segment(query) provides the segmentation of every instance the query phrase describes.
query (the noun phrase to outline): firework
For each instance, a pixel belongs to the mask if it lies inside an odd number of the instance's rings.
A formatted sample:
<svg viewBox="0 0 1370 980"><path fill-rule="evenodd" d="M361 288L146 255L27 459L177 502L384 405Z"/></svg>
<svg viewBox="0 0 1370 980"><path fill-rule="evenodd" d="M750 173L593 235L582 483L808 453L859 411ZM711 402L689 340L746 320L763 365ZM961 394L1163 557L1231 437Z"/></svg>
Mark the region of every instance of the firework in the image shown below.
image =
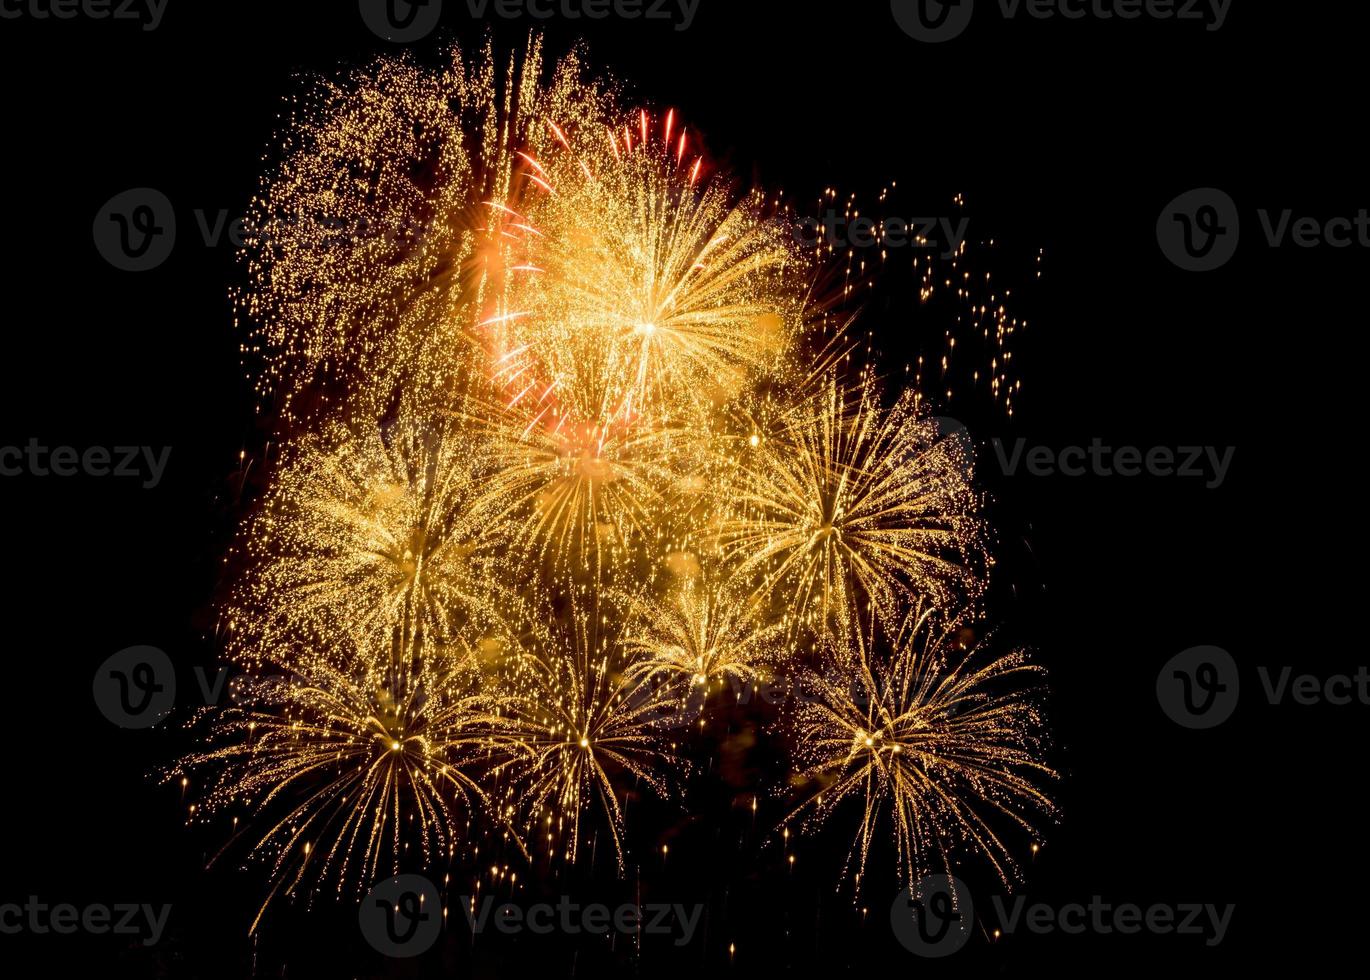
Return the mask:
<svg viewBox="0 0 1370 980"><path fill-rule="evenodd" d="M663 495L672 483L672 458L677 434L669 430L587 420L563 413L556 405L532 397L509 404L474 398L453 414L459 426L480 440L490 465L471 504L471 515L479 524L499 528L518 554L535 558L557 574L597 571L635 551L635 545L655 536L668 502Z"/></svg>
<svg viewBox="0 0 1370 980"><path fill-rule="evenodd" d="M978 594L982 530L970 481L970 463L959 441L941 438L935 422L915 411L911 395L902 396L890 411L880 408L872 381L863 376L853 393L831 377L814 398L788 412L778 434L755 432L738 448L725 498L733 501L715 525L714 539L722 553L763 576L765 588L780 597L790 623L820 631L836 624L840 631L861 611L875 611L887 621L896 620L900 603L923 596L941 600Z"/></svg>
<svg viewBox="0 0 1370 980"><path fill-rule="evenodd" d="M549 67L543 59L541 38L533 37L522 54L501 62L489 41L469 59L455 47L442 70L431 70L405 58L382 59L341 79L320 81L288 108L277 166L266 176L246 218L246 287L235 296L240 318L252 331L242 350L245 362L263 362L257 392L278 395L282 419L298 421L321 411L379 417L403 389L437 408L452 394L474 354L474 326L504 303L502 297L521 274L511 251L514 223L495 205L511 196L519 146L539 152L550 140L541 121L553 115L568 120L605 118L609 96L606 86L591 83L576 51Z"/></svg>
<svg viewBox="0 0 1370 980"><path fill-rule="evenodd" d="M1000 281L995 259L999 243L993 237L972 243L966 230L983 227L979 219L970 220L964 195L954 194L939 227L927 238L929 227L914 228L912 238L890 228L908 225L887 215L921 213L929 206L892 181L872 199L827 188L813 203L814 210L800 219L803 239L811 244L813 259L834 271L834 290L845 299L885 305L889 289L908 289L910 274L919 300L912 308L914 323L886 325L913 334L918 352L904 367L920 404L929 399L949 408L971 394L988 399L1012 418L1024 382L1015 366L1015 349L1029 322L1014 311L1025 299L1014 288ZM848 229L860 218L873 225L872 248L852 247L817 228L823 222L838 222L830 227ZM1041 279L1045 255L1039 250L1035 259L1034 279ZM897 271L906 264L909 272Z"/></svg>
<svg viewBox="0 0 1370 980"><path fill-rule="evenodd" d="M883 825L892 831L900 872L909 884L934 867L951 874L951 855L963 848L985 855L1007 885L1020 878L1020 870L994 823L999 817L1031 834L1033 815L1054 815L1053 806L1036 783L1057 776L1041 759L1042 718L1033 697L1042 674L1020 651L988 659L980 649L955 651L955 630L929 606L918 606L895 637L888 661L873 653L870 642L859 639L833 659L825 673L811 678L794 720L796 755L804 769L801 777L817 785L819 791L795 811L810 824L827 822L849 801L862 807L860 826L847 862L859 890L871 847Z"/></svg>
<svg viewBox="0 0 1370 980"><path fill-rule="evenodd" d="M522 153L528 198L521 204L526 222L524 268L530 271L510 293L510 307L489 321L506 359L499 367L508 384L537 384L548 389L565 411L616 422L680 423L712 400L728 397L787 348L801 321L807 289L807 268L785 223L774 219L760 193L733 195L723 178L701 178L701 162L673 111L654 119L643 110L618 125L547 119L555 143L548 153Z"/></svg>
<svg viewBox="0 0 1370 980"><path fill-rule="evenodd" d="M516 812L527 821L529 847L545 840L549 855L555 846L574 863L591 822L609 832L620 874L625 866L625 813L614 778L625 777L663 796L670 793L672 777L687 769L669 735L685 722L669 686L657 684L652 677L630 669L632 661L621 641L621 629L612 618L586 610L572 612L568 626L531 626L501 667L501 731L516 739L523 749L505 768L512 784L504 812L511 820Z"/></svg>
<svg viewBox="0 0 1370 980"><path fill-rule="evenodd" d="M912 389L886 404L873 368L854 366L853 310L869 284L865 259L823 280L824 247L805 248L786 204L713 173L676 113L627 112L616 84L588 76L578 51L549 66L535 37L521 55L499 62L490 43L469 61L458 50L436 71L402 56L317 87L291 111L281 157L252 206L240 314L253 325L243 358L265 362L257 392L277 398L284 452L243 544L224 625L231 662L247 672L213 722L208 744L175 771L215 770L196 820L249 817L254 855L272 868L272 894L358 893L380 874L451 858L458 843L495 826L527 857L570 862L607 835L620 875L627 869L628 802L640 790L667 797L689 769L680 745L711 691L759 683L787 661L825 656L832 668L792 719L804 778L822 789L796 812L819 824L858 798L866 811L851 857L860 881L878 825L890 823L904 877L965 846L987 854L1006 881L1017 869L991 824L998 813L1027 828L1030 810L1052 812L1033 780L1052 775L1039 759L1030 665L1017 652L975 667L979 652L953 657L945 609L975 608L988 560L966 443L941 434ZM991 356L990 394L1011 408L1010 338L1017 327L989 286L956 285Z"/></svg>
<svg viewBox="0 0 1370 980"><path fill-rule="evenodd" d="M489 698L480 692L474 655L462 649L411 651L405 656L352 647L346 638L333 648L278 650L272 661L233 681L230 706L213 719L209 748L185 758L170 777L189 776L206 766L215 774L199 806L191 811L200 823L226 818L233 810L247 815L252 857L268 863L275 883L262 911L276 894L330 884L337 893L359 894L382 873L395 873L410 843L417 846L414 858L426 864L450 853L464 825L461 817L486 806L485 793L466 769L510 748L492 732Z"/></svg>
<svg viewBox="0 0 1370 980"><path fill-rule="evenodd" d="M632 671L683 682L683 695L706 694L712 689L730 684L737 690L765 678L768 665L784 650L784 625L769 617L760 600L748 594L747 589L717 573L699 573L676 586L665 599L639 597L629 602L629 621L633 624L626 634L625 645L635 660Z"/></svg>
<svg viewBox="0 0 1370 980"><path fill-rule="evenodd" d="M330 636L341 626L382 646L398 637L426 635L438 641L488 614L492 599L490 539L469 508L477 482L478 446L446 421L403 415L390 425L337 423L291 448L258 518L252 523L245 547L252 572L238 590L228 622L235 645L253 655L300 639Z"/></svg>

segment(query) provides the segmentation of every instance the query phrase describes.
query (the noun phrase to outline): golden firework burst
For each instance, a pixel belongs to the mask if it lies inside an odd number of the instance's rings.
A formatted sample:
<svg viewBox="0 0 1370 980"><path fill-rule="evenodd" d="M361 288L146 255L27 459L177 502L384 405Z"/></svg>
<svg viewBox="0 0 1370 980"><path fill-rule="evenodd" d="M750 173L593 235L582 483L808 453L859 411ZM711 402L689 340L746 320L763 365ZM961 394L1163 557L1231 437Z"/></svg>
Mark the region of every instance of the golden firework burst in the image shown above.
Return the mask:
<svg viewBox="0 0 1370 980"><path fill-rule="evenodd" d="M341 626L382 645L402 636L426 635L434 640L450 639L458 628L487 616L493 593L489 536L471 508L477 482L479 447L448 421L404 414L388 425L334 423L290 448L258 518L251 523L244 548L253 572L237 591L227 622L235 647L250 654L304 638L331 636Z"/></svg>
<svg viewBox="0 0 1370 980"><path fill-rule="evenodd" d="M794 813L812 824L828 822L850 801L861 808L859 828L847 863L859 889L872 846L882 826L889 829L905 883L914 882L933 867L951 874L950 856L964 848L985 855L1006 884L1018 880L1021 872L996 824L1005 821L1031 835L1033 817L1054 815L1054 807L1037 783L1057 777L1042 759L1043 719L1035 699L1043 673L1020 651L989 657L983 649L958 650L955 629L929 604L920 604L893 638L891 655L882 657L860 636L830 659L826 670L805 681L806 694L794 717L794 742L803 778L818 788Z"/></svg>
<svg viewBox="0 0 1370 980"><path fill-rule="evenodd" d="M531 625L501 666L501 732L515 738L523 749L500 772L511 780L503 812L510 820L518 813L527 823L529 848L544 842L549 854L556 850L574 863L590 826L608 832L620 873L625 868L625 811L615 779L624 777L661 795L670 794L672 778L688 770L674 739L687 722L669 686L631 668L632 661L621 641L621 627L615 619L591 609L574 609L563 625Z"/></svg>
<svg viewBox="0 0 1370 980"><path fill-rule="evenodd" d="M510 307L487 321L500 335L500 374L511 384L534 384L548 389L565 411L617 424L628 421L675 424L697 415L701 403L736 390L785 351L800 324L808 272L786 224L772 219L761 193L734 195L722 178L701 177L702 164L673 111L656 120L642 110L622 123L547 120L555 142L548 153L521 153L528 196L523 204L526 275L509 294Z"/></svg>
<svg viewBox="0 0 1370 980"><path fill-rule="evenodd" d="M668 492L673 483L673 459L682 434L667 429L583 418L567 413L553 401L532 394L508 404L474 396L453 413L458 425L479 440L489 464L471 507L478 523L498 528L520 554L535 557L557 574L596 571L639 552L641 544L656 537L669 503Z"/></svg>
<svg viewBox="0 0 1370 980"><path fill-rule="evenodd" d="M340 637L336 647L276 649L270 658L232 681L229 706L214 716L207 749L186 757L170 775L189 778L205 766L214 775L193 815L199 823L226 819L236 811L248 818L242 833L252 836L251 855L269 864L275 883L261 911L278 893L330 884L336 893L357 892L383 873L395 873L411 844L423 865L449 855L465 824L461 818L486 807L485 791L468 770L510 750L495 732L491 699L481 691L475 657L463 648L409 650L397 658L391 651L352 647L350 638Z"/></svg>
<svg viewBox="0 0 1370 980"><path fill-rule="evenodd" d="M777 435L755 431L729 462L731 474L723 499L731 501L716 522L712 535L722 554L739 562L742 571L763 575L765 589L779 597L791 625L819 631L835 626L840 633L862 611L875 611L888 622L896 619L901 604L919 596L940 600L978 593L983 549L977 501L971 485L971 463L959 441L941 438L934 421L916 412L911 395L902 396L890 410L881 408L870 376L863 376L852 390L830 377L812 399L786 412Z"/></svg>
<svg viewBox="0 0 1370 980"><path fill-rule="evenodd" d="M710 569L691 576L673 587L665 597L638 596L627 601L629 628L625 635L625 647L635 660L631 672L647 675L660 675L680 683L681 696L706 696L713 689L731 685L735 692L766 677L770 664L784 652L784 627L744 585L726 577L726 573Z"/></svg>
<svg viewBox="0 0 1370 980"><path fill-rule="evenodd" d="M302 421L324 413L380 417L402 391L431 408L442 407L468 368L479 323L504 304L504 295L525 272L514 250L518 219L510 219L499 203L512 198L520 147L538 153L551 142L542 120L551 117L589 122L607 117L612 92L589 78L578 50L549 67L540 37L533 36L523 52L502 60L489 41L469 57L454 46L439 71L405 58L383 58L340 79L320 80L289 106L276 166L266 175L245 219L247 284L234 296L240 319L252 330L241 350L245 361L265 364L256 386L260 396L277 395L283 421Z"/></svg>
<svg viewBox="0 0 1370 980"><path fill-rule="evenodd" d="M259 512L246 533L224 622L231 661L245 672L231 705L216 713L208 744L177 771L218 770L196 819L246 814L277 893L356 892L384 870L439 860L483 813L525 855L576 861L589 842L608 839L620 874L627 868L629 801L639 789L666 796L688 768L681 743L711 690L757 683L788 661L827 651L834 667L796 717L797 755L822 793L800 809L817 823L856 797L866 809L855 850L859 880L879 821L891 820L903 875L962 845L987 853L1005 878L1015 869L990 820L1000 810L1027 827L1026 809L1051 810L1032 780L1050 774L1038 757L1036 707L1020 683L1033 670L1018 653L977 666L951 655L940 610L976 604L987 560L968 450L921 411L918 391L902 391L888 406L872 369L853 366L852 310L858 288L850 266L825 305L820 250L802 246L783 202L712 172L675 113L627 112L613 79L591 79L577 51L551 66L536 36L519 56L497 60L490 42L472 59L456 51L436 70L401 56L319 86L292 108L281 156L252 206L240 314L253 325L243 358L266 363L257 392L276 396L284 448ZM886 658L872 650L915 607ZM994 395L1010 383L996 364Z"/></svg>

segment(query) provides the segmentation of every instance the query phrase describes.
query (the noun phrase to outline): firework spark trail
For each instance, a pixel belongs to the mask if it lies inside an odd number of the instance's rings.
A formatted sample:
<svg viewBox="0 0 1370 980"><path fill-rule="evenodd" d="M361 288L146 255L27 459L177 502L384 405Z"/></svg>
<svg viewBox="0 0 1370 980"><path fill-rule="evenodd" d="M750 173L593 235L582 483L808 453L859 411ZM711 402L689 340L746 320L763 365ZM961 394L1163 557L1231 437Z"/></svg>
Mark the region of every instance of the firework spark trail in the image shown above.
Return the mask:
<svg viewBox="0 0 1370 980"><path fill-rule="evenodd" d="M721 552L740 561L742 570L763 573L767 589L782 595L792 623L818 633L834 625L840 634L865 609L893 621L900 603L919 596L943 600L955 594L978 595L983 532L970 482L970 463L958 441L940 438L934 423L915 410L907 393L888 411L881 409L869 377L858 380L854 394L834 379L789 419L778 438L750 438L752 458L735 469L735 485L725 494L738 504L718 522L714 537Z"/></svg>
<svg viewBox="0 0 1370 980"><path fill-rule="evenodd" d="M988 659L980 649L955 651L955 631L931 605L919 605L893 639L893 654L884 659L858 636L851 648L839 651L824 673L808 678L806 695L793 720L796 755L804 769L801 777L817 784L820 790L793 813L811 825L829 822L848 800L863 807L859 830L848 859L858 890L880 826L889 827L905 883L912 883L936 865L951 875L950 856L965 847L987 857L1005 885L1016 882L1022 874L994 823L1001 819L1032 835L1031 816L1054 816L1054 807L1037 783L1057 776L1042 760L1043 719L1034 699L1043 674L1019 651Z"/></svg>
<svg viewBox="0 0 1370 980"><path fill-rule="evenodd" d="M488 618L493 597L491 541L470 509L477 481L479 455L469 436L444 421L404 415L389 425L332 423L294 446L270 490L261 515L253 522L245 546L252 572L239 589L229 614L229 632L238 650L268 651L281 643L329 634L340 624L383 645L398 634L450 638L456 629Z"/></svg>
<svg viewBox="0 0 1370 980"><path fill-rule="evenodd" d="M763 678L784 649L784 624L768 618L759 600L748 595L747 587L714 572L702 572L673 587L665 598L637 595L626 598L629 625L624 646L635 659L629 673L664 676L678 682L681 700L708 693L711 688L731 684L736 691Z"/></svg>
<svg viewBox="0 0 1370 980"><path fill-rule="evenodd" d="M809 255L817 264L841 270L840 293L847 302L871 301L890 271L903 280L899 267L906 260L913 281L903 283L917 292L912 331L925 342L937 340L936 347L926 346L905 366L921 404L928 396L948 407L973 393L987 397L1011 419L1024 382L1014 362L1016 343L1028 327L1028 320L1014 312L1022 298L1013 287L997 280L992 258L1000 243L991 236L972 245L964 236L971 223L964 195L954 194L944 226L934 233L936 242L924 236L928 226L894 217L890 211L908 213L926 211L926 204L903 196L896 181L882 188L874 201L864 202L854 193L840 196L835 188L826 188L815 202L816 210L800 219ZM871 247L854 247L844 233L860 218L873 225ZM1042 278L1045 254L1039 249L1034 262L1034 279ZM954 221L960 232L948 234Z"/></svg>
<svg viewBox="0 0 1370 980"><path fill-rule="evenodd" d="M523 53L502 63L489 40L469 59L453 47L442 70L430 70L407 58L383 59L340 80L319 81L286 111L278 165L269 171L249 208L244 259L248 284L235 295L240 320L252 329L242 351L245 363L263 363L257 393L278 396L282 421L302 421L326 411L373 418L388 409L399 392L428 396L430 409L442 406L476 357L477 323L504 303L503 296L519 276L510 221L490 204L511 197L520 146L540 152L549 142L543 119L604 119L613 93L588 77L579 52L573 51L552 67L545 64L541 39L534 36Z"/></svg>
<svg viewBox="0 0 1370 980"><path fill-rule="evenodd" d="M189 778L205 766L215 775L193 814L201 823L239 809L261 822L250 855L269 864L275 883L257 919L276 894L333 882L337 894L358 893L380 873L396 873L409 843L416 843L424 865L451 854L462 828L459 817L488 807L485 791L469 770L517 749L493 732L498 704L480 690L472 653L450 649L398 657L350 648L343 640L337 649L277 651L272 663L234 681L230 707L213 717L209 748L184 758L166 778Z"/></svg>
<svg viewBox="0 0 1370 980"><path fill-rule="evenodd" d="M511 783L504 813L512 819L516 813L528 821L530 846L542 835L550 855L558 832L563 836L560 848L569 862L576 862L586 820L609 831L619 872L625 870L625 812L613 780L620 773L664 796L671 794L672 778L689 771L670 735L681 723L681 713L670 688L631 668L632 659L621 642L621 625L615 617L601 616L597 602L590 608L572 611L569 626L530 627L501 669L501 732L513 736L526 751L516 755L505 769Z"/></svg>

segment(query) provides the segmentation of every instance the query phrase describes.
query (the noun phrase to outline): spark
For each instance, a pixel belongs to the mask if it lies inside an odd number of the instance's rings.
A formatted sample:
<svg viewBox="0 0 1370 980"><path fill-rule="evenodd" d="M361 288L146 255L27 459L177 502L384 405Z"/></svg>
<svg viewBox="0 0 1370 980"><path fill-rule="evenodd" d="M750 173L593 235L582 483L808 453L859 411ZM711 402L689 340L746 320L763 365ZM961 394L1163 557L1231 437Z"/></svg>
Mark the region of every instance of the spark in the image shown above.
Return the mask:
<svg viewBox="0 0 1370 980"><path fill-rule="evenodd" d="M859 639L834 654L825 673L809 678L807 695L795 713L793 737L803 777L819 790L795 810L810 826L832 821L850 800L861 808L858 831L847 862L859 890L873 844L882 827L889 829L904 882L911 884L934 867L951 875L951 856L963 847L986 856L1006 885L1021 879L1021 871L996 824L1000 820L1031 834L1033 815L1055 816L1054 807L1037 783L1057 776L1042 760L1043 720L1035 699L1042 673L1021 651L989 657L983 649L954 650L956 631L931 603L918 605L894 637L888 657L876 651L870 641Z"/></svg>
<svg viewBox="0 0 1370 980"><path fill-rule="evenodd" d="M615 775L626 775L664 796L672 790L667 774L682 775L689 767L675 752L667 736L680 717L668 688L628 668L632 658L621 642L621 626L591 609L574 611L568 627L529 626L516 651L506 658L501 674L506 693L501 702L504 715L500 728L528 748L505 766L511 781L513 806L531 825L542 819L550 826L553 820L564 835L564 855L574 863L581 848L582 826L597 812L596 826L608 830L620 874L625 869L625 811L614 783Z"/></svg>
<svg viewBox="0 0 1370 980"><path fill-rule="evenodd" d="M902 396L890 411L880 408L872 381L862 378L853 392L832 378L812 398L780 419L772 434L747 438L749 450L731 467L731 485L723 496L735 503L721 514L713 536L722 553L739 561L741 572L756 571L764 577L764 589L780 597L793 623L817 631L842 629L865 609L873 609L890 622L910 599L979 594L983 531L971 482L971 462L959 441L941 437L934 422L916 410L911 395Z"/></svg>

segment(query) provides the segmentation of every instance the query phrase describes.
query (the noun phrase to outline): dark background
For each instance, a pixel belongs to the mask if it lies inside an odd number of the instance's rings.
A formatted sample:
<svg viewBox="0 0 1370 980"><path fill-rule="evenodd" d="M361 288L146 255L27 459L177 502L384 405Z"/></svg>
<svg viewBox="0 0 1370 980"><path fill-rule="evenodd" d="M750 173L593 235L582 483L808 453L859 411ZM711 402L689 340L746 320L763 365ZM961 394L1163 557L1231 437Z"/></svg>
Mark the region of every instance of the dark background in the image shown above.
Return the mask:
<svg viewBox="0 0 1370 980"><path fill-rule="evenodd" d="M787 971L1041 971L1061 967L1320 968L1355 951L1364 892L1361 792L1366 706L1270 707L1259 697L1255 665L1344 674L1367 662L1360 605L1349 596L1361 562L1360 481L1364 249L1267 249L1254 216L1260 206L1328 218L1370 206L1363 155L1362 25L1347 5L1235 3L1221 32L1186 23L1004 20L985 11L958 41L927 47L899 31L885 5L703 0L691 31L652 23L548 23L551 53L587 37L595 63L631 80L652 104L677 107L719 157L804 201L828 185L867 196L897 179L912 213L945 214L952 193L965 193L973 240L997 240L981 257L1003 281L1023 283L1018 309L1031 320L1014 361L1024 385L1012 422L972 401L946 410L972 425L1001 540L993 620L1050 668L1062 823L1048 829L1023 891L1042 900L1237 904L1227 940L1211 949L1195 936L1015 936L927 964L891 941L887 890L865 896L866 923L837 883L846 826L799 845L792 874L775 848L760 851L739 791L720 779L691 798L694 820L651 808L633 831L646 899L708 903L708 933L683 951L649 939L638 957L590 941L454 937L419 963L388 965L358 940L352 910L279 915L255 943L245 933L263 884L258 872L200 870L215 838L182 828L177 793L148 777L184 747L177 730L121 731L101 717L90 696L93 669L116 649L148 643L169 651L193 694L192 666L216 662L208 603L235 520L239 452L259 450L254 400L239 360L227 289L240 280L230 244L203 245L193 210L242 215L271 146L277 111L305 73L335 71L393 49L365 28L352 2L172 2L158 31L122 22L1 20L5 330L0 444L173 446L169 471L155 491L128 480L4 478L5 723L0 901L172 903L169 931L154 950L107 937L0 936L0 958L36 957L24 973L86 967L117 976L404 976ZM1046 445L1237 446L1234 466L1219 491L1192 480L1004 477L984 442L995 436ZM1236 259L1216 273L1185 274L1162 257L1153 230L1162 206L1183 191L1208 184L1226 189L1241 206L1246 231ZM1248 685L1234 720L1212 732L1184 732L1158 710L1153 687L1162 662L1199 643L1231 650ZM91 220L111 195L139 185L161 189L177 206L179 241L169 261L144 275L116 271L93 248ZM937 343L942 325L894 299L868 322L892 367ZM484 27L450 1L441 35L472 45ZM519 43L531 22L491 22L505 48ZM631 897L637 878L595 895Z"/></svg>

